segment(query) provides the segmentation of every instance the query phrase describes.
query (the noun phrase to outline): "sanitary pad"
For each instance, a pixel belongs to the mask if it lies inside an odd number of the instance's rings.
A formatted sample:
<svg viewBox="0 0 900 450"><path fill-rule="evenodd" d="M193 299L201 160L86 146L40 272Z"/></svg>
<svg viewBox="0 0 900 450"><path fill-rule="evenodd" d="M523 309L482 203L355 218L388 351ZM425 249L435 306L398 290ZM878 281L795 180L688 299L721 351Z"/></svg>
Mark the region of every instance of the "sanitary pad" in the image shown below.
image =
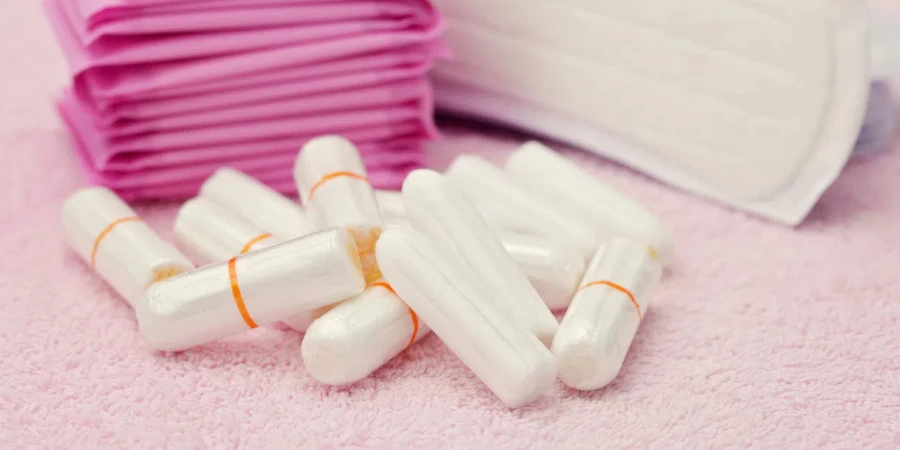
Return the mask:
<svg viewBox="0 0 900 450"><path fill-rule="evenodd" d="M698 0L578 1L438 0L437 5L448 20L447 39L457 58L438 64L434 78L438 108L450 113L494 121L563 141L629 165L674 186L789 224L798 224L843 167L856 142L865 114L870 86L868 24L865 2L854 0L811 0L807 1L735 0L712 2Z"/></svg>
<svg viewBox="0 0 900 450"><path fill-rule="evenodd" d="M440 39L444 23L427 0L345 1L326 2L274 0L169 1L45 0L45 9L70 68L72 86L65 89L56 105L73 137L73 144L90 182L108 186L127 199L158 198L183 198L194 195L203 180L221 166L234 166L284 192L293 193L289 163L307 140L325 133L344 134L360 147L373 183L380 187L396 187L408 171L424 164L423 143L438 136L433 121L431 87L425 76L435 59L449 54Z"/></svg>
<svg viewBox="0 0 900 450"><path fill-rule="evenodd" d="M898 104L896 97L892 91L891 81L900 75L900 17L887 11L873 10L870 15L871 35L871 68L873 81L870 92L867 113L853 155L868 155L886 149L889 145L897 128L898 116L897 112Z"/></svg>

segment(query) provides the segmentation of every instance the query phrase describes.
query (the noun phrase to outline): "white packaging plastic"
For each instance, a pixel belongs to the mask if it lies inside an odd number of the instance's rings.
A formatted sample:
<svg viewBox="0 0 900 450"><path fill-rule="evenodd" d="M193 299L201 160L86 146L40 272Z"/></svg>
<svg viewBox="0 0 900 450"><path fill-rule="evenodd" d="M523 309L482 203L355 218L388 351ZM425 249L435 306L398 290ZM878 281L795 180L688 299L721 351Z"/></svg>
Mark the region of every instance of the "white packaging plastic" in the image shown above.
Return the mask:
<svg viewBox="0 0 900 450"><path fill-rule="evenodd" d="M560 327L551 347L559 366L559 378L570 387L582 390L598 389L610 383L618 374L640 324L650 305L650 295L660 280L661 268L659 262L650 255L645 245L626 239L617 238L600 248L588 267L580 288L561 323Z"/></svg>
<svg viewBox="0 0 900 450"><path fill-rule="evenodd" d="M367 376L414 343L430 331L418 318L415 312L406 305L386 282L382 281L369 286L365 292L336 306L312 322L307 330L301 347L305 368L317 381L333 385L349 384Z"/></svg>
<svg viewBox="0 0 900 450"><path fill-rule="evenodd" d="M137 215L134 210L109 189L102 187L90 187L78 190L67 199L62 208L61 221L65 239L68 245L104 279L120 295L133 306L139 301L147 287L154 283L180 273L190 271L193 267L189 260L171 245L164 241L145 223Z"/></svg>
<svg viewBox="0 0 900 450"><path fill-rule="evenodd" d="M363 292L365 285L354 241L346 230L331 229L288 241L282 244L231 258L152 285L136 309L140 329L150 347L159 350L177 351L206 343L325 306L340 302Z"/></svg>

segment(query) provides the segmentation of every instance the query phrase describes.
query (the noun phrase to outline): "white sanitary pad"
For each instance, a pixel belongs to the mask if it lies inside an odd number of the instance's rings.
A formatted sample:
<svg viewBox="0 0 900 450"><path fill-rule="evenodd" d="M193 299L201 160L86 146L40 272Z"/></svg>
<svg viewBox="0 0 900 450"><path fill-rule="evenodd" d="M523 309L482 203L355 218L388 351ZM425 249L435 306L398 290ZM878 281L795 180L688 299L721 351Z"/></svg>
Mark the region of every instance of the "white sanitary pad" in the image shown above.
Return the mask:
<svg viewBox="0 0 900 450"><path fill-rule="evenodd" d="M854 146L865 114L870 84L867 6L861 0L778 1L774 0L640 0L633 1L593 0L436 0L449 25L445 36L457 58L438 65L434 78L440 110L498 122L578 146L630 166L677 187L789 224L798 224L841 171Z"/></svg>

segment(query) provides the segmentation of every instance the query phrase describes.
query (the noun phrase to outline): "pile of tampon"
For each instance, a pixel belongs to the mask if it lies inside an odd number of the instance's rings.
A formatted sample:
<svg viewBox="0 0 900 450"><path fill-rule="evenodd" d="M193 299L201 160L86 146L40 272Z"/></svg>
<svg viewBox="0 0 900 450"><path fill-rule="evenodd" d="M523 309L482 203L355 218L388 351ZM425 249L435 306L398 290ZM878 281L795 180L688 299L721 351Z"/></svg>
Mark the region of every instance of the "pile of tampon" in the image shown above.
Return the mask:
<svg viewBox="0 0 900 450"><path fill-rule="evenodd" d="M174 223L176 247L161 240L114 192L102 187L85 188L72 195L63 206L62 223L68 244L135 309L140 331L151 349L180 351L278 321L305 333L301 348L305 369L318 381L336 386L359 381L432 331L510 408L527 404L547 393L556 377L577 390L603 388L617 376L671 251L670 237L658 219L644 207L603 184L540 143L528 142L511 155L503 170L474 155L461 155L443 174L423 168L412 172L403 182L402 193L373 190L356 147L344 137L329 135L310 140L298 154L292 171L303 207L231 167L220 169L203 183L198 196L183 204ZM560 324L551 311L566 312Z"/></svg>
<svg viewBox="0 0 900 450"><path fill-rule="evenodd" d="M228 164L285 193L294 191L290 166L300 145L320 134L341 134L357 143L375 186L398 186L409 171L424 164L423 143L437 135L433 122L432 92L425 75L435 58L447 53L441 38L443 20L427 0L332 1L264 0L43 0L46 13L68 64L71 86L65 89L56 105L74 141L74 147L91 184L106 186L125 199L187 198L218 168Z"/></svg>

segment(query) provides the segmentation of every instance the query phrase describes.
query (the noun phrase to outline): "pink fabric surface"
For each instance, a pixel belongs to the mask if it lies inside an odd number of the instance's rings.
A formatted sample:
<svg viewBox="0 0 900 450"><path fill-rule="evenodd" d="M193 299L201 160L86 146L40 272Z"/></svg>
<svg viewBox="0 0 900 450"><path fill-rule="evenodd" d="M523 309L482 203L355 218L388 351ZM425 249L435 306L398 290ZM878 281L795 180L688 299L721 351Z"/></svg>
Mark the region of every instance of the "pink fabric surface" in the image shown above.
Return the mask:
<svg viewBox="0 0 900 450"><path fill-rule="evenodd" d="M0 180L0 249L0 289L4 304L0 330L0 448L586 448L897 448L900 444L900 338L900 251L900 148L851 163L801 227L791 230L677 192L612 164L566 151L604 180L643 201L671 225L677 243L674 265L664 278L618 380L602 391L577 394L558 383L546 398L528 407L510 412L432 335L365 380L347 388L328 388L314 382L304 370L300 354L301 336L284 328L265 328L177 355L152 354L143 348L131 310L64 247L58 223L62 199L83 183L68 139L53 110L52 97L64 80L64 67L35 2L15 0L4 4L0 20L0 57L9 67L0 73L0 157L8 171ZM432 165L442 169L457 152L477 150L496 162L522 140L521 136L459 124L443 124L445 139L431 147ZM138 204L137 210L168 239L176 203ZM24 35L35 40L22 46Z"/></svg>

